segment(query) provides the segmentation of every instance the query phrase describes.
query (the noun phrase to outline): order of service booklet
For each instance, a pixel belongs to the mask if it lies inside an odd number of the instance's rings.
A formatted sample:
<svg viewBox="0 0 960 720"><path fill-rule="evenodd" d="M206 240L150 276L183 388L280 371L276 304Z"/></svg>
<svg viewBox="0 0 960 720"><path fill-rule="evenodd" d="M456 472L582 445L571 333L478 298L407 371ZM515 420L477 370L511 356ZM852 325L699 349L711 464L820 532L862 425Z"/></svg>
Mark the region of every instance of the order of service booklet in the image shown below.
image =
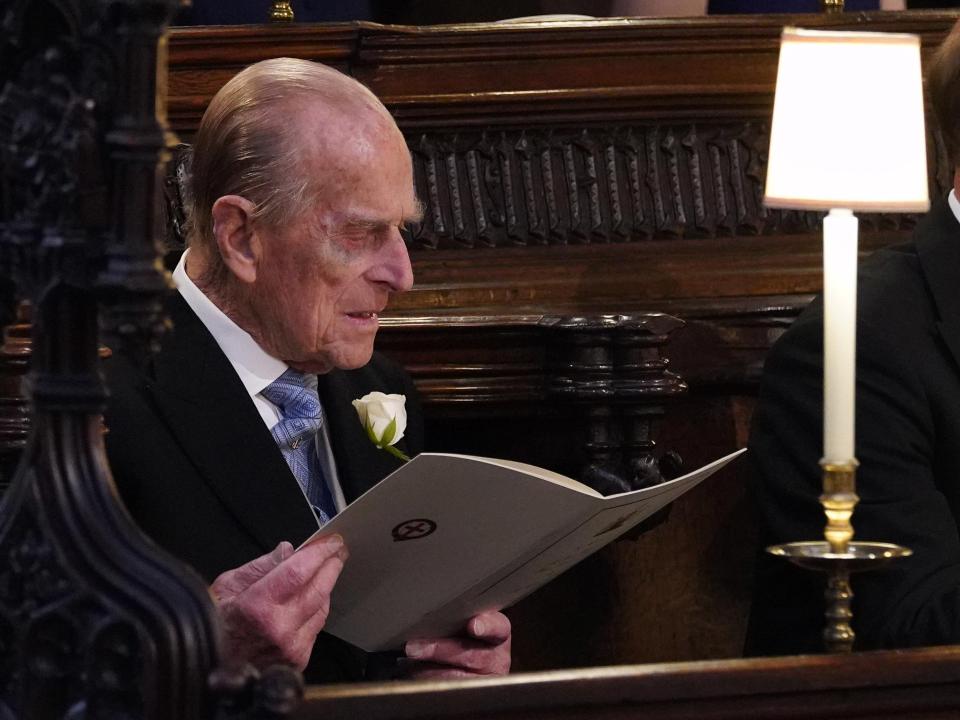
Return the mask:
<svg viewBox="0 0 960 720"><path fill-rule="evenodd" d="M348 559L333 592L325 631L368 651L397 650L407 639L442 637L462 632L466 621L479 612L505 609L636 525L741 454L742 449L683 476L649 488L607 496L565 476L523 463L464 455L423 453L417 456L358 498L307 541L334 533L342 534L349 551Z"/></svg>

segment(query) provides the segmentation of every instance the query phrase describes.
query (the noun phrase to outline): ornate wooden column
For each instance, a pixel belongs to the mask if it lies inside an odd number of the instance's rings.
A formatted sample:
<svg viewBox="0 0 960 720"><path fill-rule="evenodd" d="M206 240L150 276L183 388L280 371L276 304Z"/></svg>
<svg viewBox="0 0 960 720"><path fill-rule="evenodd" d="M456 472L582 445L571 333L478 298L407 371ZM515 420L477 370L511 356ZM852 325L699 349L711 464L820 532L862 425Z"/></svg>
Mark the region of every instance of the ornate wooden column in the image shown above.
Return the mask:
<svg viewBox="0 0 960 720"><path fill-rule="evenodd" d="M24 377L29 367L32 329L29 318L29 303L23 302L17 306L16 322L4 328L0 348L0 499L9 486L16 466L25 447L30 427L29 404L24 391Z"/></svg>
<svg viewBox="0 0 960 720"><path fill-rule="evenodd" d="M33 358L27 381L33 421L23 458L0 507L0 718L201 718L223 713L273 716L288 711L299 693L296 677L282 671L258 689L249 670L211 674L218 662L218 620L205 586L198 576L145 540L118 500L104 454L100 415L107 397L97 365L101 326L108 344L133 358L143 358L165 329L161 300L169 282L159 263L159 184L170 136L164 123L164 30L176 0L35 1L0 0L0 271L17 279L21 296L33 301ZM0 429L4 441L22 442L23 420L16 411ZM12 332L2 350L9 361L25 343ZM4 381L19 382L20 367L13 362Z"/></svg>
<svg viewBox="0 0 960 720"><path fill-rule="evenodd" d="M663 313L549 317L540 322L549 332L547 359L547 392L549 396L578 405L587 416L587 436L584 441L586 460L580 480L605 493L623 492L658 483L673 476L676 467L660 467L661 460L654 456L654 425L665 413L664 401L686 391L686 385L679 376L666 370L670 361L661 353L670 333L683 325L682 321ZM669 464L679 463L679 458L671 452L662 458Z"/></svg>

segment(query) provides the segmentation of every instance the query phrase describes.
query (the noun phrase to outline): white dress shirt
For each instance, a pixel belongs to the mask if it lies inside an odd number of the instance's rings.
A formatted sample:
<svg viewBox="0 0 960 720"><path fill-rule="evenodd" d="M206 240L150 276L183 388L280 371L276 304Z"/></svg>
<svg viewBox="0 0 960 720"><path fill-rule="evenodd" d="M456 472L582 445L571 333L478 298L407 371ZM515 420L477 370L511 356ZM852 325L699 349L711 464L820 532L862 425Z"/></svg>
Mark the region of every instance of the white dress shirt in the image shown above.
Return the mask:
<svg viewBox="0 0 960 720"><path fill-rule="evenodd" d="M234 322L201 291L187 274L186 265L189 248L182 255L173 273L173 280L181 296L209 332L236 372L267 428L271 429L283 418L279 408L260 393L283 374L288 368L287 364L264 351L251 336ZM322 468L338 511L342 510L346 504L337 476L336 465L332 454L327 425L325 422L321 430L324 442L317 442Z"/></svg>
<svg viewBox="0 0 960 720"><path fill-rule="evenodd" d="M957 197L954 189L951 189L948 195L948 203L951 210L956 218L960 223L960 201Z"/></svg>

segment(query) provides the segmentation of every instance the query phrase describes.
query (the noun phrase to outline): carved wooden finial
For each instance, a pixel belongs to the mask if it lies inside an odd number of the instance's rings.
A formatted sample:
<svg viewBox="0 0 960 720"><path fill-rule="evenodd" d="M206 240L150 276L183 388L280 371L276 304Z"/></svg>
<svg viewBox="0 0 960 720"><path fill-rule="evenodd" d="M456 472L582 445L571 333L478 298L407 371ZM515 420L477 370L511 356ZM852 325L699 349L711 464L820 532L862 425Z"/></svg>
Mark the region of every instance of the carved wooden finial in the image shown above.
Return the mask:
<svg viewBox="0 0 960 720"><path fill-rule="evenodd" d="M550 397L578 405L586 418L586 437L583 445L585 462L579 480L604 494L628 491L664 480L654 453L653 428L665 411L663 404L667 399L685 393L686 385L680 377L668 370L668 361L661 352L668 341L668 335L684 323L678 319L664 314L643 313L636 315L547 316L539 322L549 337L546 383Z"/></svg>

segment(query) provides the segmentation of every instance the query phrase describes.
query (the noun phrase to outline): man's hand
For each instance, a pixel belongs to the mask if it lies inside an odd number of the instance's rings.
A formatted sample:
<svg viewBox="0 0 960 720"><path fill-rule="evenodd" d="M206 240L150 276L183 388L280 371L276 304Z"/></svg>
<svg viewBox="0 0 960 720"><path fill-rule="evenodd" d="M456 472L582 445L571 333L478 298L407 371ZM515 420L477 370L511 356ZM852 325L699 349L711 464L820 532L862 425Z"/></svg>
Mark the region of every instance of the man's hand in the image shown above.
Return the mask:
<svg viewBox="0 0 960 720"><path fill-rule="evenodd" d="M248 662L259 668L278 663L291 665L302 671L306 667L317 635L324 626L329 612L330 596L348 554L340 535L332 535L309 544L296 553L290 543L282 542L270 553L217 577L210 589L223 617L225 631L225 657L231 662Z"/></svg>
<svg viewBox="0 0 960 720"><path fill-rule="evenodd" d="M508 674L511 662L511 625L507 617L498 611L476 615L467 624L465 637L407 641L405 648L406 658L401 659L405 677L416 679L450 679Z"/></svg>

